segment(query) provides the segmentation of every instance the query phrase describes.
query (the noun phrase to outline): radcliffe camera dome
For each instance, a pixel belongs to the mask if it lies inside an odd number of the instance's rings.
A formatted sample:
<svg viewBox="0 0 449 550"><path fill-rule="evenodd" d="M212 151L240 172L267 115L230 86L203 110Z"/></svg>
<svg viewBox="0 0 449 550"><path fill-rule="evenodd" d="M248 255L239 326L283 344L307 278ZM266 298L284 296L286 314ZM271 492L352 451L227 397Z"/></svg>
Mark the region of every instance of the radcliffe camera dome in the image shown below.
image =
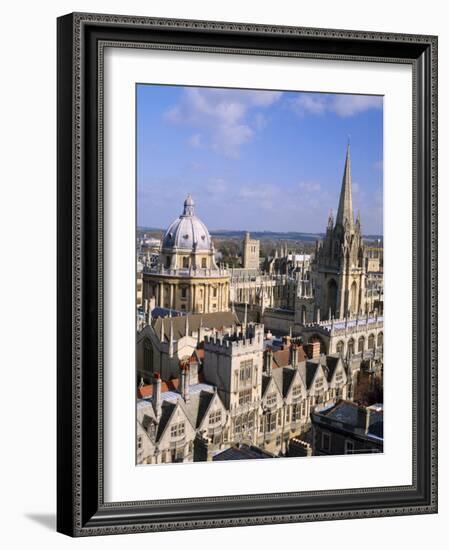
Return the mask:
<svg viewBox="0 0 449 550"><path fill-rule="evenodd" d="M211 238L208 230L204 223L194 214L194 202L190 193L185 200L183 213L170 225L165 234L163 240L163 248L168 249L176 247L181 250L196 251L207 251L211 250L212 244Z"/></svg>

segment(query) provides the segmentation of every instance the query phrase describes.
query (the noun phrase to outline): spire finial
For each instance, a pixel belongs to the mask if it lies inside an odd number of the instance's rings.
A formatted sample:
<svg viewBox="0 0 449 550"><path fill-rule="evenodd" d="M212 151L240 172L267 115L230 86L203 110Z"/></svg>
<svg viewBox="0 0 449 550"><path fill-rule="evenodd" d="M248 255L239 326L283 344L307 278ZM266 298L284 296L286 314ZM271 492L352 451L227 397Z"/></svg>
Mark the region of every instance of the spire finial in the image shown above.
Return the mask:
<svg viewBox="0 0 449 550"><path fill-rule="evenodd" d="M350 148L348 143L347 147L344 171L337 214L336 223L344 228L346 220L348 221L350 227L352 227L354 220L353 216L352 193L351 163L350 160Z"/></svg>

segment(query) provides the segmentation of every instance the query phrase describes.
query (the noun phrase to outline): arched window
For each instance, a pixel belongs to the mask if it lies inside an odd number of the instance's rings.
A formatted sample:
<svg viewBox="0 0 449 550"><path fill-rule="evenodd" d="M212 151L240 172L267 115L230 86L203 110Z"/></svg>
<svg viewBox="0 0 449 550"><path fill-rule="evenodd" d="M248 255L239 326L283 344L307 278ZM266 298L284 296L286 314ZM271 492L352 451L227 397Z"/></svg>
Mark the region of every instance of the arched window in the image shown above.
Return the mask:
<svg viewBox="0 0 449 550"><path fill-rule="evenodd" d="M344 354L344 341L339 341L337 344L336 349L337 353L342 354Z"/></svg>
<svg viewBox="0 0 449 550"><path fill-rule="evenodd" d="M377 346L379 347L383 346L383 332L381 332L378 334L377 341Z"/></svg>
<svg viewBox="0 0 449 550"><path fill-rule="evenodd" d="M189 266L189 258L187 257L183 257L182 262L183 264L183 268L188 268Z"/></svg>
<svg viewBox="0 0 449 550"><path fill-rule="evenodd" d="M361 353L364 351L365 343L365 337L361 336L358 341L358 352Z"/></svg>
<svg viewBox="0 0 449 550"><path fill-rule="evenodd" d="M348 342L347 346L347 350L349 354L353 355L354 353L354 340L352 337Z"/></svg>
<svg viewBox="0 0 449 550"><path fill-rule="evenodd" d="M368 349L371 350L374 348L375 341L375 337L374 334L370 334L368 340Z"/></svg>

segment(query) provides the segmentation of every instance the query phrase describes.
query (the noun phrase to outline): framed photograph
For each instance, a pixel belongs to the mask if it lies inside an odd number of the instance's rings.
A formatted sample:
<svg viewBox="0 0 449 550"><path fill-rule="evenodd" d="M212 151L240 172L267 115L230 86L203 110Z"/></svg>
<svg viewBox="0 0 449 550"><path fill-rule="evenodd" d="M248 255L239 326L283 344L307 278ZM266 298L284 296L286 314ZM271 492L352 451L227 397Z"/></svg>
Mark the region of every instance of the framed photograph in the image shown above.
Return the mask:
<svg viewBox="0 0 449 550"><path fill-rule="evenodd" d="M58 18L58 532L79 536L429 513L437 512L437 37L79 13Z"/></svg>

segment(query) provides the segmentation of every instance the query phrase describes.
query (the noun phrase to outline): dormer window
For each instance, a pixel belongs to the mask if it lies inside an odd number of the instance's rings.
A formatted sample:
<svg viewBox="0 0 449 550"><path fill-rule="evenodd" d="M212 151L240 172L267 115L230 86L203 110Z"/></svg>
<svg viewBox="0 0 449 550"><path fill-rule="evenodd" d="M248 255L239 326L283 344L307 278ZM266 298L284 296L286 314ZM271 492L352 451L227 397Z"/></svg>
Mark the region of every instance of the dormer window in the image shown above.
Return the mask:
<svg viewBox="0 0 449 550"><path fill-rule="evenodd" d="M266 403L268 407L275 405L277 401L277 398L276 393L273 393L267 396L267 398Z"/></svg>

